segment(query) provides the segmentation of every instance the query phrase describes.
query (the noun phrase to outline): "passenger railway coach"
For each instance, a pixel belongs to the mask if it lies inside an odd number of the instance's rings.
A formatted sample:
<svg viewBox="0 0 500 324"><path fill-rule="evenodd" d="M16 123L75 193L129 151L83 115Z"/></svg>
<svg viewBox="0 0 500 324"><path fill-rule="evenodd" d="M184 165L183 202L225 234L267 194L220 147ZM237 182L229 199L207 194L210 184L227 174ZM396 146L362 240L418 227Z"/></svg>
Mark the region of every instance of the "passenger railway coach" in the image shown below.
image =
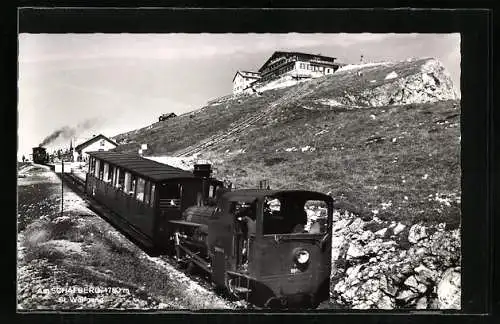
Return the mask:
<svg viewBox="0 0 500 324"><path fill-rule="evenodd" d="M196 165L192 173L134 155L130 155L113 152L91 152L85 189L88 194L112 210L121 223L134 230L134 237L167 254L175 255L177 261L202 269L208 274L216 286L253 303L271 307L296 304L316 306L329 298L331 263L331 236L333 205L333 197L317 192L302 190L279 190L255 189L233 190L224 187L224 183L211 177L210 165Z"/></svg>
<svg viewBox="0 0 500 324"><path fill-rule="evenodd" d="M111 209L136 230L143 234L148 244L156 248L169 248L171 234L167 223L171 220L181 219L183 211L193 205L209 204L210 200L214 200L217 189L223 187L223 182L210 178L210 172L209 165L200 165L193 173L135 155L106 151L89 152L90 159L85 188L86 193L92 196L99 202Z"/></svg>

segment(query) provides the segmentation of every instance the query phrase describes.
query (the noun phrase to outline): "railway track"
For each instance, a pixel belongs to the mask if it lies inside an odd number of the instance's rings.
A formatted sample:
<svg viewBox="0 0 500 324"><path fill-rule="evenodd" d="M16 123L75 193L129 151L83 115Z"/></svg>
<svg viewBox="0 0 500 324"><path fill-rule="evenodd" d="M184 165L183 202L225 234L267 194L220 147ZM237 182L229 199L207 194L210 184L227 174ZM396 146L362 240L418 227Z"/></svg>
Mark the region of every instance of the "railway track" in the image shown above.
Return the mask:
<svg viewBox="0 0 500 324"><path fill-rule="evenodd" d="M278 107L298 100L313 92L313 90L307 90L310 86L306 83L302 83L298 89L291 89L283 96L272 103L264 110L259 113L241 121L236 122L228 131L218 134L213 135L199 143L179 151L173 156L182 157L196 154L210 147L230 139L234 135L239 134L243 134L247 131L249 127L268 116Z"/></svg>
<svg viewBox="0 0 500 324"><path fill-rule="evenodd" d="M114 212L98 203L85 193L85 181L71 174L60 174L59 176L66 185L83 199L88 204L89 208L99 216L109 223L117 230L138 247L151 257L155 257L180 271L191 280L199 285L203 288L217 295L222 298L236 309L262 309L242 299L237 299L227 293L218 291L209 279L208 275L202 271L195 268L191 268L187 263L182 263L178 262L171 256L160 254L152 248L149 245L144 239L136 239L143 234L132 228L127 223L118 221L119 217L111 217Z"/></svg>

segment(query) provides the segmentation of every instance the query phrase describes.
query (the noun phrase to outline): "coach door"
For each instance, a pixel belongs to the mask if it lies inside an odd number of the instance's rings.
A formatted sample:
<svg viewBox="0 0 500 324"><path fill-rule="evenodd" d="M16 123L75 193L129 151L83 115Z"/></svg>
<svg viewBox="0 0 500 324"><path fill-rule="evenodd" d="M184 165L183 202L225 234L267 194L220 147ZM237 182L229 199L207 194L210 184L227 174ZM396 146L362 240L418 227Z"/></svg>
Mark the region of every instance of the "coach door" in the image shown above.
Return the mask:
<svg viewBox="0 0 500 324"><path fill-rule="evenodd" d="M158 205L160 213L166 220L173 220L181 218L181 192L182 188L180 184L176 183L166 183L162 183L159 187L158 195L159 201Z"/></svg>

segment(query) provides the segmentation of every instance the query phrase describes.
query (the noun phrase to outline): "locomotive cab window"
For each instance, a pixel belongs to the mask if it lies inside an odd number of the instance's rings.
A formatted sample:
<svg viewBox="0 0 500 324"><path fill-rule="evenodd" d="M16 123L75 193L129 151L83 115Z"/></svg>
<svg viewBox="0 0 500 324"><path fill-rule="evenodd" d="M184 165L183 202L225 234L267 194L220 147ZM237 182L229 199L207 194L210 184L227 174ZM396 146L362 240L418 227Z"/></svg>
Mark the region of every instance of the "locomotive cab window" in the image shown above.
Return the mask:
<svg viewBox="0 0 500 324"><path fill-rule="evenodd" d="M256 202L242 202L233 202L230 207L231 213L234 217L234 220L236 224L235 231L246 236L250 236L255 235L256 231L256 221L257 217L256 208Z"/></svg>
<svg viewBox="0 0 500 324"><path fill-rule="evenodd" d="M326 233L327 227L328 206L326 201L318 200L301 200L296 197L284 198L266 197L263 209L263 235L284 234L322 234Z"/></svg>

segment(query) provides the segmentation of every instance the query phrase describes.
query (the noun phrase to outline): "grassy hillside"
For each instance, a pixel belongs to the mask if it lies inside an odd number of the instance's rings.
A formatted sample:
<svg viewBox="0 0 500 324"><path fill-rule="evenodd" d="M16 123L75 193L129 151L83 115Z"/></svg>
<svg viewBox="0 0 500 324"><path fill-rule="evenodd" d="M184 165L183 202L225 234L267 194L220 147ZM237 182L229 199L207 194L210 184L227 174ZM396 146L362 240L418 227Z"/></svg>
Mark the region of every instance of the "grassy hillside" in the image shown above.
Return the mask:
<svg viewBox="0 0 500 324"><path fill-rule="evenodd" d="M153 124L147 127L119 135L113 138L122 145L117 150L125 152L136 152L142 143L148 143L148 152L156 154L170 154L178 150L195 144L210 135L220 132L225 132L236 120L247 118L278 98L287 90L268 91L262 96L244 97L238 98L219 104L206 106L194 112L181 115L177 117Z"/></svg>
<svg viewBox="0 0 500 324"><path fill-rule="evenodd" d="M337 201L337 206L366 216L375 215L382 218L410 223L418 221L431 222L446 222L452 226L458 226L460 217L460 103L456 100L404 105L369 106L373 101L370 95L382 88L392 96L399 95L401 85L418 80L421 67L429 60L421 60L378 66L370 66L317 79L285 89L266 91L260 96L241 97L216 105L212 105L142 129L115 137L118 142L130 142L120 146L118 150L135 152L141 143L148 143L148 155L171 154L219 134L227 134L202 151L201 157L213 160L217 178L228 178L239 187L255 187L260 179L269 179L273 188L302 188L331 193ZM259 114L264 117L241 131L229 133L233 126ZM330 98L346 98L357 106L325 104ZM437 88L449 83L437 70ZM269 110L265 110L282 97L290 98ZM384 78L393 71L399 77L391 79ZM447 93L447 88L436 95Z"/></svg>
<svg viewBox="0 0 500 324"><path fill-rule="evenodd" d="M259 179L270 179L272 188L304 188L332 193L338 202L350 209L357 209L358 213L375 213L382 218L412 222L417 220L446 222L458 225L459 218L460 180L459 103L454 100L439 103L364 109L327 111L310 110L297 106L287 106L275 112L274 119L259 125L243 136L218 146L216 150L203 154L208 158L216 161L217 175L233 180L241 187L256 187Z"/></svg>

